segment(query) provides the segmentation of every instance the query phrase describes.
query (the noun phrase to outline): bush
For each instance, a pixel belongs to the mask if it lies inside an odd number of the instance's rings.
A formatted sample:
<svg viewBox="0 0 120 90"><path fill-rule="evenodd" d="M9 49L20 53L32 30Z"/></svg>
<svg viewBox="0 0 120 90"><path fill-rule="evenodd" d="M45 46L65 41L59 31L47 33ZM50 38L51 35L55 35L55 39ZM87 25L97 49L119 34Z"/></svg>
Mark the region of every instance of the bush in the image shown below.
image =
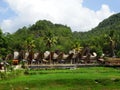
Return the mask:
<svg viewBox="0 0 120 90"><path fill-rule="evenodd" d="M0 72L0 80L4 80L7 79L8 76L7 76L6 72Z"/></svg>
<svg viewBox="0 0 120 90"><path fill-rule="evenodd" d="M23 75L23 71L21 70L13 70L15 71L7 72L0 72L0 80L12 79L13 78Z"/></svg>

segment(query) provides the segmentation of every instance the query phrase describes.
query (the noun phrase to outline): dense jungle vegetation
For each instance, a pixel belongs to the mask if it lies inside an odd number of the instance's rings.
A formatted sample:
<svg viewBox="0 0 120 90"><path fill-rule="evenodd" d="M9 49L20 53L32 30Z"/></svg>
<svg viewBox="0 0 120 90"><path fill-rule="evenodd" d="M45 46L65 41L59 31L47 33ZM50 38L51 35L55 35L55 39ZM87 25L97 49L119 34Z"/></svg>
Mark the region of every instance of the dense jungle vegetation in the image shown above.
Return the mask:
<svg viewBox="0 0 120 90"><path fill-rule="evenodd" d="M36 24L31 25L28 27L25 26L19 29L15 32L11 34L7 32L5 33L2 32L2 30L0 30L0 55L1 57L5 56L9 53L13 53L14 50L19 50L17 51L24 50L30 50L39 51L43 52L47 50L52 50L50 51L58 50L62 51L67 52L73 48L78 49L82 47L89 46L91 50L91 52L96 51L98 54L103 52L109 55L109 52L111 52L111 49L110 44L111 44L110 40L114 41L114 49L115 53L119 58L120 54L120 13L116 14L115 14L104 20L100 23L99 24L98 26L87 32L72 32L70 27L65 25L57 24L53 24L52 22L45 20L40 20L35 23Z"/></svg>

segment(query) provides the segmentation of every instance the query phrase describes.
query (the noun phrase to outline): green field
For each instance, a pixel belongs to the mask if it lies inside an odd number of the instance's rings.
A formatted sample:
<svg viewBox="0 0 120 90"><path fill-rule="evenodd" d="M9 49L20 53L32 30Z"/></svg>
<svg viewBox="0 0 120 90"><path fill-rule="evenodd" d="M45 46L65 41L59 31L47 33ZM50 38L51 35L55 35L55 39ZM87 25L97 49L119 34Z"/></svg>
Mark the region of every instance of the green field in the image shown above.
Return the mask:
<svg viewBox="0 0 120 90"><path fill-rule="evenodd" d="M1 78L0 83L0 90L120 90L120 70L115 68L101 67L83 67L78 69L74 69L52 70L30 70L24 74L25 71L24 70L20 71L15 71L11 73L6 73L9 74L8 78L5 78L3 81Z"/></svg>

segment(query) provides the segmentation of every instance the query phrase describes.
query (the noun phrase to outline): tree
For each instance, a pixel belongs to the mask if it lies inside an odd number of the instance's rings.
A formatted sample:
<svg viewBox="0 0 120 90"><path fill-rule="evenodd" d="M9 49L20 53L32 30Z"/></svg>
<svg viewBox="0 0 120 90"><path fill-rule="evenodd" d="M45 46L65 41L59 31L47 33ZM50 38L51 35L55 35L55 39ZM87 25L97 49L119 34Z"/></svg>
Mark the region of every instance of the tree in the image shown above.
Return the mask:
<svg viewBox="0 0 120 90"><path fill-rule="evenodd" d="M35 47L35 40L31 37L30 37L26 39L24 43L25 50L29 51L27 52L33 51L33 50Z"/></svg>
<svg viewBox="0 0 120 90"><path fill-rule="evenodd" d="M51 47L55 45L57 42L57 37L55 37L51 31L49 31L46 33L46 37L44 39L46 43L46 45L48 48L48 50L51 50Z"/></svg>
<svg viewBox="0 0 120 90"><path fill-rule="evenodd" d="M114 31L111 31L109 35L109 39L110 45L111 55L109 56L115 57L115 51L114 53L115 45L115 41L113 39Z"/></svg>
<svg viewBox="0 0 120 90"><path fill-rule="evenodd" d="M46 37L44 39L46 43L47 48L48 46L49 51L51 51L51 47L57 43L57 38L55 37L54 36L52 32L50 31L49 30L46 34ZM50 65L51 63L51 53L50 55Z"/></svg>
<svg viewBox="0 0 120 90"><path fill-rule="evenodd" d="M76 52L80 52L82 49L81 45L80 47L80 42L76 41L73 45L73 50L74 48Z"/></svg>
<svg viewBox="0 0 120 90"><path fill-rule="evenodd" d="M3 57L7 55L8 50L6 49L8 49L8 45L7 41L8 41L6 37L4 35L1 29L0 30L0 55Z"/></svg>

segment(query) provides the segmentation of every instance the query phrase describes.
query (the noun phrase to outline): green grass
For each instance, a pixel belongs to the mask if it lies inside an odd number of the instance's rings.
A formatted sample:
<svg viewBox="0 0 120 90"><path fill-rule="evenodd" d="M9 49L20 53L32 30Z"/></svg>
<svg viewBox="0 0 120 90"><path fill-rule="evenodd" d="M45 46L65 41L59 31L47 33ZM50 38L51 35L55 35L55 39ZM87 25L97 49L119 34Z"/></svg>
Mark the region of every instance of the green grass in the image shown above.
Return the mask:
<svg viewBox="0 0 120 90"><path fill-rule="evenodd" d="M6 80L1 80L0 83L0 90L26 90L24 89L29 90L120 90L120 71L119 69L103 67L89 67L85 68L81 68L73 70L68 69L60 70L30 70L28 75L21 74L16 77L12 77L12 75L10 80L10 78Z"/></svg>

